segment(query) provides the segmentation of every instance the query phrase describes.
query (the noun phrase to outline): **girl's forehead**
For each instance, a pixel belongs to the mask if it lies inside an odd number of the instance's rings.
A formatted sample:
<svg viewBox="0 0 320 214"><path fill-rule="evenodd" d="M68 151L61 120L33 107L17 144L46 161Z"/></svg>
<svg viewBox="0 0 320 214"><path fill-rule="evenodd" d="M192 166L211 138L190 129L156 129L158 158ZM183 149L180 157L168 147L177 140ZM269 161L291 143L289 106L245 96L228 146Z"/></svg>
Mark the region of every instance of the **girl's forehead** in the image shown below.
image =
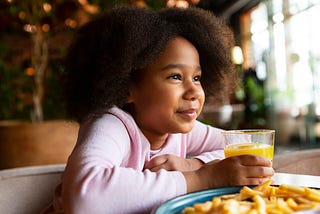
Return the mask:
<svg viewBox="0 0 320 214"><path fill-rule="evenodd" d="M172 38L167 42L167 44L165 48L167 48L171 46L175 46L184 45L194 46L190 41L185 38L181 36L176 36Z"/></svg>
<svg viewBox="0 0 320 214"><path fill-rule="evenodd" d="M174 64L181 63L185 64L186 63L193 63L195 57L198 61L199 59L199 54L195 46L183 37L175 37L169 41L166 46L164 50L151 64L151 65L157 63L163 63L167 64L174 63Z"/></svg>
<svg viewBox="0 0 320 214"><path fill-rule="evenodd" d="M200 67L199 54L195 46L186 39L180 36L176 36L169 40L162 52L144 68L131 71L133 72L134 82L140 79L144 76L146 71L155 69L159 70L163 70L163 69L172 65L182 64L198 68Z"/></svg>

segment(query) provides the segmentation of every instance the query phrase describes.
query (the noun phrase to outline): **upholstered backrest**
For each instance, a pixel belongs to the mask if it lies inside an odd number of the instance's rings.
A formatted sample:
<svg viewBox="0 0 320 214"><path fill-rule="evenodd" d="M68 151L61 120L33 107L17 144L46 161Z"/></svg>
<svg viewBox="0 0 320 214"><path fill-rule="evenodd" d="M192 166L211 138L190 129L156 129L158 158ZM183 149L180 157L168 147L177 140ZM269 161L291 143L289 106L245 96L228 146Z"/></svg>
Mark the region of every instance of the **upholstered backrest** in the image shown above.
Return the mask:
<svg viewBox="0 0 320 214"><path fill-rule="evenodd" d="M17 214L32 214L39 213L52 201L55 187L60 183L62 172L64 171L65 165L48 165L32 167L13 168L13 169L0 170L0 213Z"/></svg>

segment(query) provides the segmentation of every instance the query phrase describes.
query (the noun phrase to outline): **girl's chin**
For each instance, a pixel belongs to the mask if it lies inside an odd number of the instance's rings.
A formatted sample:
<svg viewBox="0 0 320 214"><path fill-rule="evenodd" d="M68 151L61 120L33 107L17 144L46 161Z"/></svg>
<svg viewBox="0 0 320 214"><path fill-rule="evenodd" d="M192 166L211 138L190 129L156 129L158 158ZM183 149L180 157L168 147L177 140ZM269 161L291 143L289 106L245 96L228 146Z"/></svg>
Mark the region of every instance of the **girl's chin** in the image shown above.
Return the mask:
<svg viewBox="0 0 320 214"><path fill-rule="evenodd" d="M176 132L179 133L187 133L191 131L193 129L194 125L194 121L192 122L191 122L185 125L180 128L180 131Z"/></svg>

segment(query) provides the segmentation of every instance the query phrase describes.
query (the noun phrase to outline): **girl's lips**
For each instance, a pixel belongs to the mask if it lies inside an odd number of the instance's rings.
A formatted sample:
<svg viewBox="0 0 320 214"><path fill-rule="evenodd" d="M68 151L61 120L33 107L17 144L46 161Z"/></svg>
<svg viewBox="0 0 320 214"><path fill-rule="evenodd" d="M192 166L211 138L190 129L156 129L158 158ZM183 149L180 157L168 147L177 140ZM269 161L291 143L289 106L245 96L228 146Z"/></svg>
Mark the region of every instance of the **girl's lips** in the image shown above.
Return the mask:
<svg viewBox="0 0 320 214"><path fill-rule="evenodd" d="M197 114L196 110L186 110L184 111L178 111L179 114L183 117L189 120L192 120L197 118Z"/></svg>

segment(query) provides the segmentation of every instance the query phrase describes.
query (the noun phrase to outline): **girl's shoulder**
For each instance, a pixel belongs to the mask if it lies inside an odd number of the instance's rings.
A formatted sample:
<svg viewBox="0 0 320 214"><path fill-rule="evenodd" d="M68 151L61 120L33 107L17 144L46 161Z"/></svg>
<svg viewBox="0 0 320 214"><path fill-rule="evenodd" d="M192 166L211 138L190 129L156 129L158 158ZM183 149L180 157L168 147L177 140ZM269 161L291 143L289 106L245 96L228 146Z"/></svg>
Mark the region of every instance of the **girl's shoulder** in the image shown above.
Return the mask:
<svg viewBox="0 0 320 214"><path fill-rule="evenodd" d="M102 110L96 114L89 116L86 120L81 126L88 126L92 128L98 129L109 130L120 130L125 129L129 131L137 129L137 126L132 116L126 112L119 108L114 106L113 108Z"/></svg>
<svg viewBox="0 0 320 214"><path fill-rule="evenodd" d="M93 144L95 148L105 148L114 146L119 148L125 153L126 148L130 148L131 145L139 139L139 133L136 125L133 119L130 115L118 108L114 107L104 111L99 112L98 116L90 115L86 120L82 122L80 126L78 140L77 145L83 147L88 147L92 148Z"/></svg>
<svg viewBox="0 0 320 214"><path fill-rule="evenodd" d="M129 139L134 139L138 138L139 132L140 134L138 127L133 118L130 114L117 107L111 107L113 108L103 110L96 114L100 116L91 115L81 124L80 129L80 133L87 135L92 135L92 134L104 136L108 136L113 138L127 141Z"/></svg>

